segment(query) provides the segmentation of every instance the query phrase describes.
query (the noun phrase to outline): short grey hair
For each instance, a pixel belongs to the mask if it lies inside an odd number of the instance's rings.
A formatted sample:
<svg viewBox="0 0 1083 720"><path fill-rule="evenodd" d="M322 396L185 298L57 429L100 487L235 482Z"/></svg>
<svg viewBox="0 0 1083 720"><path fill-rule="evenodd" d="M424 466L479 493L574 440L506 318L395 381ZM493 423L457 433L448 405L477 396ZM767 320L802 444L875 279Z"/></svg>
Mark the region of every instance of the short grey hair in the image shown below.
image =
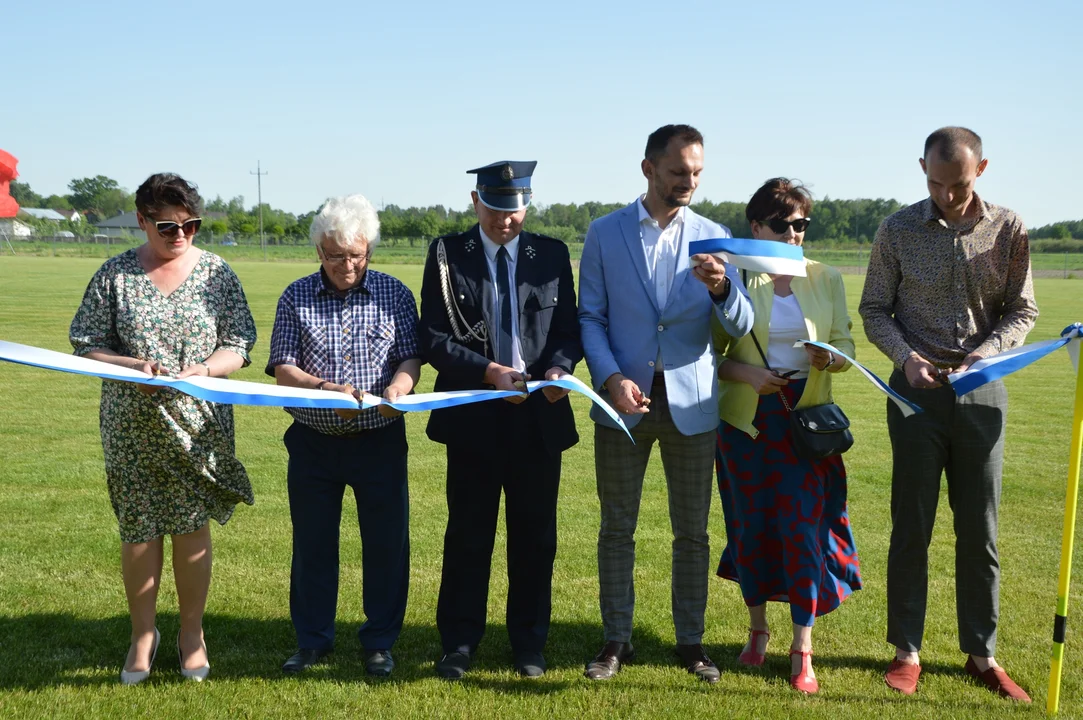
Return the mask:
<svg viewBox="0 0 1083 720"><path fill-rule="evenodd" d="M355 194L347 196L330 198L313 219L310 229L310 239L313 244L319 246L325 237L342 247L349 248L363 239L366 244L366 251L370 251L380 240L380 222L376 209L363 195Z"/></svg>

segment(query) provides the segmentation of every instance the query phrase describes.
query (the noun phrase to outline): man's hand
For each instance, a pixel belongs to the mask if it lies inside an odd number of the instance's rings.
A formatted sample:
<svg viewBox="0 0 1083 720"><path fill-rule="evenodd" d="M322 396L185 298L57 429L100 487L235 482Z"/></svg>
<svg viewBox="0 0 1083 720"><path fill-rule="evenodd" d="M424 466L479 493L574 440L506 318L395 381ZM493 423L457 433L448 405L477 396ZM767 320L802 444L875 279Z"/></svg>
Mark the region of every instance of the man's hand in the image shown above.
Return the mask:
<svg viewBox="0 0 1083 720"><path fill-rule="evenodd" d="M408 395L408 391L404 392L401 388L392 383L385 390L383 397L390 402L394 402L403 396ZM377 405L378 412L385 418L392 418L402 416L403 412L385 404Z"/></svg>
<svg viewBox="0 0 1083 720"><path fill-rule="evenodd" d="M485 370L484 382L493 386L498 390L508 391L520 393L520 396L506 397L505 400L513 404L520 404L528 398L525 384L531 377L510 367L504 366L491 362Z"/></svg>
<svg viewBox="0 0 1083 720"><path fill-rule="evenodd" d="M949 373L960 373L969 369L971 365L983 359L983 357L976 353L969 353L963 360L959 366Z"/></svg>
<svg viewBox="0 0 1083 720"><path fill-rule="evenodd" d="M620 413L629 415L642 414L649 412L650 399L643 394L635 382L618 373L616 373L606 380L605 384L615 408Z"/></svg>
<svg viewBox="0 0 1083 720"><path fill-rule="evenodd" d="M725 288L726 272L724 263L713 255L705 253L700 253L691 257L692 263L699 263L692 271L695 277L708 287L708 291L717 296L721 296Z"/></svg>
<svg viewBox="0 0 1083 720"><path fill-rule="evenodd" d="M760 395L769 395L777 392L783 387L789 384L789 380L780 376L776 373L765 368L751 366L747 366L747 375L745 382L751 386Z"/></svg>
<svg viewBox="0 0 1083 720"><path fill-rule="evenodd" d="M132 369L146 374L150 376L155 377L166 373L159 362L142 362L135 365ZM153 395L159 391L162 387L145 384L137 384L137 389L145 395L149 396Z"/></svg>
<svg viewBox="0 0 1083 720"><path fill-rule="evenodd" d="M542 392L550 403L554 403L565 397L569 394L570 390L561 387L553 386L542 388ZM564 370L557 367L553 367L548 370L544 376L546 380L556 380L562 377L566 374Z"/></svg>
<svg viewBox="0 0 1083 720"><path fill-rule="evenodd" d="M334 392L342 392L352 397L360 403L361 392L348 385L340 385L328 382L321 389ZM334 413L344 420L351 420L357 417L361 412L361 408L355 409L334 408Z"/></svg>
<svg viewBox="0 0 1083 720"><path fill-rule="evenodd" d="M907 380L911 387L918 389L932 389L941 387L940 372L934 365L919 355L915 354L909 357L905 363L903 369Z"/></svg>

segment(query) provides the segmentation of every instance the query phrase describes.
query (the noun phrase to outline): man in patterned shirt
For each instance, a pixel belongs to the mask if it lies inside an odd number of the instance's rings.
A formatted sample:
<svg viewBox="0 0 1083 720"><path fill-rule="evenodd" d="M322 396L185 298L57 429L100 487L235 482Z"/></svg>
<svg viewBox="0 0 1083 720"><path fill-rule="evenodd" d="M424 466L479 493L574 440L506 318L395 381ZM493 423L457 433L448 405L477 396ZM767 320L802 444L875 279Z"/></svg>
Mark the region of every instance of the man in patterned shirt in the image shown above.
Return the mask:
<svg viewBox="0 0 1083 720"><path fill-rule="evenodd" d="M322 659L333 649L339 566L339 523L345 486L353 488L363 547L363 599L366 621L359 630L367 674L387 677L395 667L390 651L402 627L407 600L409 564L406 426L399 412L382 405L368 410L288 408L295 421L283 436L289 455L287 479L293 534L290 610L300 649L281 667L285 673L299 673ZM416 332L418 317L414 296L400 280L367 267L374 247L380 239L377 211L363 196L330 199L314 219L309 232L321 264L320 272L294 281L279 299L267 369L279 385L322 389L350 394L373 393L392 400L411 392L419 379L420 365Z"/></svg>
<svg viewBox="0 0 1083 720"><path fill-rule="evenodd" d="M1033 293L1027 232L1021 219L1010 210L985 202L974 191L975 182L987 166L978 134L961 127L945 127L929 135L921 162L931 196L886 218L876 234L860 308L868 339L895 362L890 386L926 411L906 419L892 402L888 403L888 427L893 449L892 526L888 563L888 641L897 648L884 679L890 687L908 695L916 691L927 598L928 556L942 473L946 472L956 540L956 593L960 649L969 655L965 670L997 694L1026 702L1031 700L994 660L998 611L999 564L996 544L1007 399L1003 382L996 381L957 399L945 375L1022 344L1038 315Z"/></svg>

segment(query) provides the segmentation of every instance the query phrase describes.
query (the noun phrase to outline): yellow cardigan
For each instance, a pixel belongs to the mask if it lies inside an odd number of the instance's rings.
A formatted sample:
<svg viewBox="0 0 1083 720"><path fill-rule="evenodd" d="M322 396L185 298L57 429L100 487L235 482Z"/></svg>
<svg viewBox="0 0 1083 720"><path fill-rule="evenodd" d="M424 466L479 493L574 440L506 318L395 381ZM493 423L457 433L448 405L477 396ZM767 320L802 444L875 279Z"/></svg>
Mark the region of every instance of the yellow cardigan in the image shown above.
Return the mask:
<svg viewBox="0 0 1083 720"><path fill-rule="evenodd" d="M804 314L808 339L829 343L848 355L855 358L855 345L851 334L852 322L848 314L842 276L834 267L806 259L807 277L793 277L790 286ZM719 411L722 420L755 438L759 434L753 424L760 397L750 384L720 380ZM767 273L749 274L747 284L755 315L753 330L766 354L774 294L774 282ZM716 318L712 322L712 334L719 365L729 359L760 367L765 365L750 334L735 340L729 336ZM800 409L832 402L830 373L811 368L804 391L796 407ZM842 370L848 370L850 363L846 362Z"/></svg>

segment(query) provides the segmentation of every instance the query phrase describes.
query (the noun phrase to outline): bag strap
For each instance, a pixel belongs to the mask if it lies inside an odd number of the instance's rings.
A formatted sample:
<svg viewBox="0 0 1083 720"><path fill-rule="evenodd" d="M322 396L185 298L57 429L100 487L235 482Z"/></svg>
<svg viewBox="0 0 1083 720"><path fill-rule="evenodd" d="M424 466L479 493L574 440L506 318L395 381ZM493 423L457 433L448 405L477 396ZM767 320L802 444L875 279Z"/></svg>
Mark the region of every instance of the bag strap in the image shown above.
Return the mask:
<svg viewBox="0 0 1083 720"><path fill-rule="evenodd" d="M759 342L755 335L754 331L750 328L749 332L765 366L769 371L773 371ZM780 389L778 392L783 405L788 412L793 412L785 396ZM742 268L742 279L747 289L747 270Z"/></svg>

